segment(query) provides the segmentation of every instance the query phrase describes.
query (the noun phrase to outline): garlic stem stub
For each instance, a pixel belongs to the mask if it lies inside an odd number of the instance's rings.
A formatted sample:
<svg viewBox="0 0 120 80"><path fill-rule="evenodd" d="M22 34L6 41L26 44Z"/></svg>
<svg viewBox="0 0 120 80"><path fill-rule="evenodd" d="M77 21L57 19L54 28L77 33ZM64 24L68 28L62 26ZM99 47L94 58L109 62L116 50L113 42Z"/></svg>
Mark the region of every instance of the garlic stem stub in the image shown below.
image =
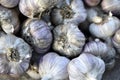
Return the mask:
<svg viewBox="0 0 120 80"><path fill-rule="evenodd" d="M10 34L6 34L8 35L2 35L4 36L0 37L0 73L3 74L7 74L13 77L18 77L24 73L26 73L24 72L28 69L30 60L32 55L31 47L22 39Z"/></svg>

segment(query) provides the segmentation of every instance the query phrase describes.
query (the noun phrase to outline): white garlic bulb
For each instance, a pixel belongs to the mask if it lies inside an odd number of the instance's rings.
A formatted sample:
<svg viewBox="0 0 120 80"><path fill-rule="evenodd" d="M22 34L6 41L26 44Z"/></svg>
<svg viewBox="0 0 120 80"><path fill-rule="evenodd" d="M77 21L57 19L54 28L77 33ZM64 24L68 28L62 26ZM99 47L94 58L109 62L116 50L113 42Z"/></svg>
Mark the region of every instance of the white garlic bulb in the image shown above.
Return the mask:
<svg viewBox="0 0 120 80"><path fill-rule="evenodd" d="M103 10L107 12L112 11L113 13L114 14L118 14L116 15L120 14L120 5L119 7L120 1L118 0L102 0L101 6Z"/></svg>
<svg viewBox="0 0 120 80"><path fill-rule="evenodd" d="M3 74L7 74L13 77L17 77L21 75L28 69L30 60L32 55L32 52L30 47L24 40L13 35L8 34L6 35L5 35L1 37L0 38L0 73Z"/></svg>
<svg viewBox="0 0 120 80"><path fill-rule="evenodd" d="M120 20L116 17L112 16L112 14L110 11L109 16L104 17L104 18L96 16L95 18L94 16L94 21L93 19L94 23L90 24L89 29L90 33L95 36L99 38L105 39L106 38L111 37L120 26Z"/></svg>
<svg viewBox="0 0 120 80"><path fill-rule="evenodd" d="M31 46L32 44L32 46L37 53L44 53L48 51L52 43L52 38L53 40L51 30L50 29L47 24L47 23L42 20L38 19L28 19L24 24L22 30L22 36Z"/></svg>
<svg viewBox="0 0 120 80"><path fill-rule="evenodd" d="M111 47L105 43L99 40L100 39L95 39L95 41L91 41L89 42L85 45L84 52L87 52L92 54L98 57L99 57L104 60L105 64L106 64L106 68L109 69L113 68L115 64L115 57L116 53L113 47Z"/></svg>
<svg viewBox="0 0 120 80"><path fill-rule="evenodd" d="M64 23L73 23L77 25L80 25L78 24L84 21L85 21L86 17L87 17L87 13L82 0L71 0L69 4L67 5L65 5L61 8L57 8L53 9L52 13L51 14L51 18L52 22L56 25Z"/></svg>
<svg viewBox="0 0 120 80"><path fill-rule="evenodd" d="M0 4L5 7L9 8L13 8L13 7L17 6L17 5L19 2L19 0L0 0Z"/></svg>
<svg viewBox="0 0 120 80"><path fill-rule="evenodd" d="M120 53L120 28L119 31L118 29L112 39L113 44L116 49L117 49L118 53Z"/></svg>
<svg viewBox="0 0 120 80"><path fill-rule="evenodd" d="M2 28L5 32L9 34L12 33L17 33L19 29L19 20L17 12L14 10L5 8L1 6L0 7L0 23L2 24L0 24Z"/></svg>
<svg viewBox="0 0 120 80"><path fill-rule="evenodd" d="M87 53L82 53L79 57L75 58L69 62L68 67L69 80L101 80L102 78L102 76L105 70L105 64L103 60L99 58L94 56L94 55Z"/></svg>
<svg viewBox="0 0 120 80"><path fill-rule="evenodd" d="M20 0L19 4L19 8L22 14L30 18L40 17L43 11L53 8L53 7L58 5L58 4L63 2L66 0Z"/></svg>
<svg viewBox="0 0 120 80"><path fill-rule="evenodd" d="M44 56L42 56L44 57L40 59L39 68L39 72L41 79L42 80L68 80L68 77L67 66L70 60L65 57L60 56L57 54L53 52L50 52Z"/></svg>
<svg viewBox="0 0 120 80"><path fill-rule="evenodd" d="M69 57L73 57L74 56L79 55L85 43L85 37L83 33L79 30L77 25L70 23L68 24L60 25L56 27L55 28L53 31L54 36L53 49L57 51L63 55L65 55Z"/></svg>

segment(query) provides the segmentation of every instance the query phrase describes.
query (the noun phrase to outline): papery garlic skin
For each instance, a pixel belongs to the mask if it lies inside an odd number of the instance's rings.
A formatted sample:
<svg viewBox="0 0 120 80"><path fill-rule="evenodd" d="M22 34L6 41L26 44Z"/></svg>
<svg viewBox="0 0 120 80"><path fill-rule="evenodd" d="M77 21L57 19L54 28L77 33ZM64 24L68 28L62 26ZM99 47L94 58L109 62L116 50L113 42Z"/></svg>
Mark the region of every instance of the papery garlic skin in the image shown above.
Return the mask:
<svg viewBox="0 0 120 80"><path fill-rule="evenodd" d="M37 18L41 17L42 12L45 12L43 11L48 10L54 7L55 6L56 6L63 1L64 3L64 0L43 0L45 1L41 0L20 0L19 4L19 8L22 14L30 18L36 18L37 16Z"/></svg>
<svg viewBox="0 0 120 80"><path fill-rule="evenodd" d="M100 2L102 0L85 0L86 4L89 6L94 7L92 6L97 6Z"/></svg>
<svg viewBox="0 0 120 80"><path fill-rule="evenodd" d="M13 35L7 34L9 35L5 35L1 37L0 38L0 73L3 74L7 74L13 77L19 77L21 75L28 69L30 60L32 55L31 56L32 52L30 47L23 39L16 37Z"/></svg>
<svg viewBox="0 0 120 80"><path fill-rule="evenodd" d="M102 0L101 5L102 9L107 12L111 11L113 14L118 14L116 15L120 14L120 5L119 7L120 1L118 0Z"/></svg>
<svg viewBox="0 0 120 80"><path fill-rule="evenodd" d="M94 56L94 55L86 53L82 53L79 57L75 58L69 62L68 67L69 80L101 80L102 78L102 76L105 70L105 64L103 60L99 58Z"/></svg>
<svg viewBox="0 0 120 80"><path fill-rule="evenodd" d="M48 53L44 56L42 56L44 57L40 59L39 67L39 71L41 78L41 80L68 80L68 77L67 66L70 60L65 57L60 56L57 54L53 52L50 52Z"/></svg>
<svg viewBox="0 0 120 80"><path fill-rule="evenodd" d="M51 18L52 22L56 25L61 24L73 23L77 25L80 25L78 24L84 21L85 21L86 17L87 17L87 13L82 0L73 0L71 1L70 2L70 3L66 5L61 8L57 8L53 9L53 12L51 14Z"/></svg>
<svg viewBox="0 0 120 80"><path fill-rule="evenodd" d="M63 55L68 56L66 57L71 57L79 55L85 43L85 37L83 33L78 29L78 26L71 23L63 25L60 25L54 28L53 33L54 34L53 37L54 35L53 49L57 51Z"/></svg>
<svg viewBox="0 0 120 80"><path fill-rule="evenodd" d="M96 19L94 19L94 23L90 24L89 29L90 33L95 36L99 38L105 39L106 38L111 37L120 26L120 20L116 17L115 17L110 14L108 15L110 16L103 17L105 18L99 21L101 22L97 21L99 22L95 21L99 18L102 18L100 17L96 17Z"/></svg>
<svg viewBox="0 0 120 80"><path fill-rule="evenodd" d="M8 9L4 7L0 6L0 20L1 26L3 30L4 31L9 34L14 33L16 34L18 32L19 28L19 22L20 24L19 20L18 15L16 11L12 9Z"/></svg>
<svg viewBox="0 0 120 80"><path fill-rule="evenodd" d="M91 41L87 43L86 44L84 48L84 51L82 52L87 52L92 54L98 57L99 57L104 60L106 67L106 69L112 69L114 67L115 63L115 58L116 52L114 48L109 46L109 45L106 44L108 43L105 43L99 40L100 39L95 39L95 41Z"/></svg>
<svg viewBox="0 0 120 80"><path fill-rule="evenodd" d="M9 8L13 8L13 7L17 6L17 5L19 2L19 0L0 0L0 4L5 7Z"/></svg>
<svg viewBox="0 0 120 80"><path fill-rule="evenodd" d="M52 41L53 37L52 39L52 34L50 29L47 24L47 23L42 20L36 19L28 19L24 24L22 30L22 35L23 37L27 42L33 46L34 50L38 53L44 53L48 51L51 45Z"/></svg>

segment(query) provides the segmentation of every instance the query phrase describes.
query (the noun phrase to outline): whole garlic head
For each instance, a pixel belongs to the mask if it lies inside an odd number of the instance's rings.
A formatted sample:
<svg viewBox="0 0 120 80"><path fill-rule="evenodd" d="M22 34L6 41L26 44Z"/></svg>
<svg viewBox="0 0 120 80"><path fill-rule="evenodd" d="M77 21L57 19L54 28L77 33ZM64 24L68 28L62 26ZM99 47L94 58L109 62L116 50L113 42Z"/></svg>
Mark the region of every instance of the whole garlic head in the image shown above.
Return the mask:
<svg viewBox="0 0 120 80"><path fill-rule="evenodd" d="M102 76L105 70L105 64L103 60L99 58L94 56L94 55L87 53L82 53L79 57L75 58L69 62L68 67L69 80L101 80L102 78Z"/></svg>
<svg viewBox="0 0 120 80"><path fill-rule="evenodd" d="M19 0L0 0L0 4L5 7L9 8L13 8L13 7L17 6L17 5L19 2Z"/></svg>
<svg viewBox="0 0 120 80"><path fill-rule="evenodd" d="M65 57L60 56L57 54L53 52L51 52L47 53L44 57L43 55L43 58L40 59L39 67L39 71L41 79L42 80L68 80L68 77L67 66L70 60Z"/></svg>
<svg viewBox="0 0 120 80"><path fill-rule="evenodd" d="M95 41L91 41L87 43L86 44L84 48L84 52L87 52L92 54L98 57L99 57L104 60L105 64L106 64L106 68L109 69L113 68L115 64L115 57L116 53L113 47L111 47L105 43L99 40L100 39L95 39Z"/></svg>
<svg viewBox="0 0 120 80"><path fill-rule="evenodd" d="M82 0L71 0L69 4L65 5L61 8L57 8L53 9L52 13L51 14L51 19L54 24L57 25L64 23L66 24L67 23L73 23L77 25L80 25L78 24L84 21L85 21L86 17L87 17L87 13Z"/></svg>
<svg viewBox="0 0 120 80"><path fill-rule="evenodd" d="M22 35L25 40L30 44L31 44L36 52L40 53L44 53L48 51L51 45L52 41L52 34L49 27L48 27L47 23L41 20L37 19L28 19L24 24L22 30Z"/></svg>
<svg viewBox="0 0 120 80"><path fill-rule="evenodd" d="M5 32L9 34L12 33L17 33L19 29L19 19L16 11L11 9L3 8L5 7L0 6L0 23L2 24L0 24L2 28Z"/></svg>
<svg viewBox="0 0 120 80"><path fill-rule="evenodd" d="M54 36L53 49L57 51L63 55L65 55L69 57L72 57L77 55L80 54L81 51L85 43L85 37L83 33L78 29L78 26L71 23L68 24L60 25L56 27L55 28L53 31Z"/></svg>
<svg viewBox="0 0 120 80"><path fill-rule="evenodd" d="M95 18L94 16L94 23L90 24L89 29L90 33L95 36L99 38L105 39L106 38L111 37L120 26L120 20L116 17L112 16L112 14L110 11L109 16L104 17L104 18L96 16Z"/></svg>
<svg viewBox="0 0 120 80"><path fill-rule="evenodd" d="M61 3L65 1L66 0L20 0L19 4L19 8L22 14L30 18L40 17L43 11L44 12L46 10L53 8L55 6L56 6Z"/></svg>
<svg viewBox="0 0 120 80"><path fill-rule="evenodd" d="M13 35L7 34L9 35L5 35L1 37L0 38L0 73L3 74L7 74L13 77L17 77L21 75L28 69L30 60L32 55L31 56L32 52L30 46L22 39L17 37Z"/></svg>

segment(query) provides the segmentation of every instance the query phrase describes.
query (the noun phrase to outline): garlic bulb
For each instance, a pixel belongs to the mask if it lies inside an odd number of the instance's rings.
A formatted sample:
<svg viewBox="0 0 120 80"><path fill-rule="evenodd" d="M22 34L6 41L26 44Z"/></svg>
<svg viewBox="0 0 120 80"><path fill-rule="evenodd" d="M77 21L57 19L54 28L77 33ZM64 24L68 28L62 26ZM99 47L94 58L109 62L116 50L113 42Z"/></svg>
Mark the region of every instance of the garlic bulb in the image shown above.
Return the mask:
<svg viewBox="0 0 120 80"><path fill-rule="evenodd" d="M42 80L68 80L68 77L67 66L70 60L65 57L60 56L53 52L49 52L49 53L42 57L44 58L40 59L39 68L39 72L41 79Z"/></svg>
<svg viewBox="0 0 120 80"><path fill-rule="evenodd" d="M56 8L52 11L51 15L51 19L54 24L56 25L64 23L73 23L77 25L82 22L85 21L85 20L87 16L86 9L84 7L83 1L81 0L71 0L71 2L67 5L65 5L61 8Z"/></svg>
<svg viewBox="0 0 120 80"><path fill-rule="evenodd" d="M30 18L40 17L43 11L44 12L46 10L53 8L53 7L58 5L62 3L64 3L65 0L20 0L19 5L19 9L23 15L24 15Z"/></svg>
<svg viewBox="0 0 120 80"><path fill-rule="evenodd" d="M102 0L85 0L86 4L89 6L97 6L100 2Z"/></svg>
<svg viewBox="0 0 120 80"><path fill-rule="evenodd" d="M31 44L36 52L40 53L44 53L48 51L51 45L52 41L52 34L50 30L50 29L46 23L46 22L43 21L38 19L28 19L24 24L22 30L22 35L25 40L30 44Z"/></svg>
<svg viewBox="0 0 120 80"><path fill-rule="evenodd" d="M107 12L112 11L114 15L115 14L120 14L120 5L119 7L120 1L118 0L102 0L102 1L101 5L103 10Z"/></svg>
<svg viewBox="0 0 120 80"><path fill-rule="evenodd" d="M9 8L13 8L13 7L17 6L17 5L19 2L19 0L0 0L0 4L5 7Z"/></svg>
<svg viewBox="0 0 120 80"><path fill-rule="evenodd" d="M119 31L118 29L112 39L113 44L116 49L117 49L118 53L120 53L120 28Z"/></svg>
<svg viewBox="0 0 120 80"><path fill-rule="evenodd" d="M53 49L57 51L63 55L65 55L69 57L72 57L77 55L80 54L81 51L85 43L85 37L83 33L79 30L77 25L70 23L68 24L60 25L56 27L53 31L54 36Z"/></svg>
<svg viewBox="0 0 120 80"><path fill-rule="evenodd" d="M2 24L0 24L2 28L5 32L9 34L12 33L17 33L19 29L19 19L16 11L11 9L3 8L5 7L0 6L0 23Z"/></svg>
<svg viewBox="0 0 120 80"><path fill-rule="evenodd" d="M30 67L27 71L26 73L32 78L35 79L40 79L40 75L38 69L39 67L36 65L30 65Z"/></svg>
<svg viewBox="0 0 120 80"><path fill-rule="evenodd" d="M93 19L94 23L90 24L89 29L90 33L95 36L99 38L100 38L104 39L109 37L113 35L116 30L120 27L120 20L116 17L112 16L111 12L108 14L110 15L103 18L101 17L96 17L98 16L94 17L94 21Z"/></svg>
<svg viewBox="0 0 120 80"><path fill-rule="evenodd" d="M86 53L82 53L79 57L75 58L69 62L68 67L69 80L101 80L103 74L105 70L105 65L103 60L99 58L94 56L94 55Z"/></svg>
<svg viewBox="0 0 120 80"><path fill-rule="evenodd" d="M31 50L30 46L26 43L23 39L16 37L13 35L7 34L9 35L5 35L1 37L0 38L0 73L5 74L7 74L13 77L17 77L21 75L28 69L31 56L32 56L31 53L32 53Z"/></svg>
<svg viewBox="0 0 120 80"><path fill-rule="evenodd" d="M115 64L115 57L116 53L114 49L115 48L113 48L109 46L105 43L99 40L100 39L95 39L95 41L91 41L86 44L84 50L84 52L87 52L92 54L103 59L106 65L106 68L109 69L113 68Z"/></svg>

